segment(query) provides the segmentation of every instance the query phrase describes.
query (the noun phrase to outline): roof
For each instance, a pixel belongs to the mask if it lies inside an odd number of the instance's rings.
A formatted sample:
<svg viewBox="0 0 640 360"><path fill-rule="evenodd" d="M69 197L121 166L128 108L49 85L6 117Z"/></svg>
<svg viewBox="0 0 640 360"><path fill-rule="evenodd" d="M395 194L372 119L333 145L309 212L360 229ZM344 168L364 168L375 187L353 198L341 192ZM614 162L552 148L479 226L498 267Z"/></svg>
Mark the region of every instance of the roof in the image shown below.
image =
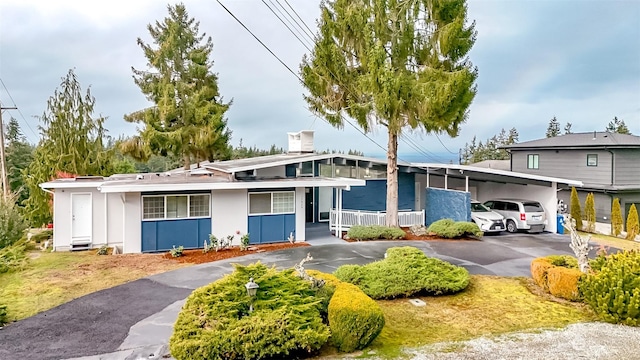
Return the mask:
<svg viewBox="0 0 640 360"><path fill-rule="evenodd" d="M518 149L571 148L640 148L640 136L605 132L588 132L586 133L578 133L561 135L556 137L546 138L508 145L501 148L520 150Z"/></svg>
<svg viewBox="0 0 640 360"><path fill-rule="evenodd" d="M488 168L502 170L510 170L511 168L510 160L485 160L476 163L470 164L470 166L484 168Z"/></svg>
<svg viewBox="0 0 640 360"><path fill-rule="evenodd" d="M478 180L493 181L504 181L504 178L517 179L523 180L520 182L533 184L540 183L556 183L582 187L583 183L581 181L530 174L497 169L476 167L467 165L447 164L425 163L415 163L411 165L425 169L432 174L450 175L460 177L469 176Z"/></svg>
<svg viewBox="0 0 640 360"><path fill-rule="evenodd" d="M336 158L340 158L357 161L376 163L386 165L387 160L383 159L353 155L336 153L323 154L311 153L282 153L284 154L269 155L257 157L232 160L209 163L202 166L208 169L216 170L228 173L232 173L285 165L301 163L302 162L322 160ZM405 166L410 166L409 163L398 161L398 165Z"/></svg>

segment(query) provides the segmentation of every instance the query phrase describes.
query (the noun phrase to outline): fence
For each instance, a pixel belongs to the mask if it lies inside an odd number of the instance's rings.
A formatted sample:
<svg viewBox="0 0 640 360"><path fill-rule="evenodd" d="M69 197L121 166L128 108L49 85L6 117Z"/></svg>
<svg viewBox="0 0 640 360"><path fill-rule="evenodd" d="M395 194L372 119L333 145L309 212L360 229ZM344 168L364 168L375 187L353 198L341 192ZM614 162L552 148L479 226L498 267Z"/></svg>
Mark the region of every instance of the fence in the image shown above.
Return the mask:
<svg viewBox="0 0 640 360"><path fill-rule="evenodd" d="M378 211L344 210L343 208L342 213L342 224L341 228L345 230L355 225L386 225L386 212ZM425 214L424 210L419 211L399 210L398 213L398 222L400 227L409 227L413 225L425 225ZM335 230L337 227L338 211L334 209L330 209L330 230Z"/></svg>

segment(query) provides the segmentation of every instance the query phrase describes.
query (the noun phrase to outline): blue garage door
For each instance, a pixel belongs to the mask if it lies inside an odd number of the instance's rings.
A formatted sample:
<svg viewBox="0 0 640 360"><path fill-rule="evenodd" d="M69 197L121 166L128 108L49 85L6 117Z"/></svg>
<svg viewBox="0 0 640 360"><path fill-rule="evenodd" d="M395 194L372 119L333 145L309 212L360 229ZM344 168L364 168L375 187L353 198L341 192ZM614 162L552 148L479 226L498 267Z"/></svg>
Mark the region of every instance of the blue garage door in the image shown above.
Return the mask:
<svg viewBox="0 0 640 360"><path fill-rule="evenodd" d="M295 234L295 214L278 214L276 215L271 215L249 216L248 222L249 228L250 243L253 244L267 243L282 242L286 241L291 233Z"/></svg>
<svg viewBox="0 0 640 360"><path fill-rule="evenodd" d="M199 248L204 247L204 240L208 240L209 235L211 232L211 218L204 218L202 219L172 220L154 221L146 221L142 222L142 252L166 251L170 249L175 245L177 247L182 246L186 249Z"/></svg>

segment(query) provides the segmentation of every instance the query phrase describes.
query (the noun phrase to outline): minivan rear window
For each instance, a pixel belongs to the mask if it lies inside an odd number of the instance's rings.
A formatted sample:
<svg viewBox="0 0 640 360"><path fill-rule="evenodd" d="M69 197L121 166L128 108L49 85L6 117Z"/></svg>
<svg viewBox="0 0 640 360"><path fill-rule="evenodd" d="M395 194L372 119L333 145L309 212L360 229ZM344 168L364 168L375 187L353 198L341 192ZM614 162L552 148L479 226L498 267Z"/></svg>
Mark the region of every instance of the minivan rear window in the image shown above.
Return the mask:
<svg viewBox="0 0 640 360"><path fill-rule="evenodd" d="M528 203L523 203L525 211L526 212L544 212L544 210L540 204L536 202L526 202Z"/></svg>

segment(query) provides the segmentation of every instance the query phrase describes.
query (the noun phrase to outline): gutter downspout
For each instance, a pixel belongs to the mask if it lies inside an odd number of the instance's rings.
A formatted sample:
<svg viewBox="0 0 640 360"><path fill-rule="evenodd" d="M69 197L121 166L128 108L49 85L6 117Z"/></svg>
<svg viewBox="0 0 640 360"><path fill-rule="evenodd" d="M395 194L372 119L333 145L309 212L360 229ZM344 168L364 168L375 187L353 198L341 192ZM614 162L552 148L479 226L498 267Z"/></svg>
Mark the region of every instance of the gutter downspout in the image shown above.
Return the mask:
<svg viewBox="0 0 640 360"><path fill-rule="evenodd" d="M125 251L125 246L126 238L125 240L126 230L125 222L126 220L126 201L125 194L120 192L120 196L123 207L122 216L122 252L124 255Z"/></svg>
<svg viewBox="0 0 640 360"><path fill-rule="evenodd" d="M607 149L605 146L605 150L609 152L611 155L611 180L610 185L614 186L614 178L615 160L614 151Z"/></svg>
<svg viewBox="0 0 640 360"><path fill-rule="evenodd" d="M104 193L104 224L105 228L104 233L105 238L104 239L104 244L107 245L108 243L108 198L107 193Z"/></svg>

